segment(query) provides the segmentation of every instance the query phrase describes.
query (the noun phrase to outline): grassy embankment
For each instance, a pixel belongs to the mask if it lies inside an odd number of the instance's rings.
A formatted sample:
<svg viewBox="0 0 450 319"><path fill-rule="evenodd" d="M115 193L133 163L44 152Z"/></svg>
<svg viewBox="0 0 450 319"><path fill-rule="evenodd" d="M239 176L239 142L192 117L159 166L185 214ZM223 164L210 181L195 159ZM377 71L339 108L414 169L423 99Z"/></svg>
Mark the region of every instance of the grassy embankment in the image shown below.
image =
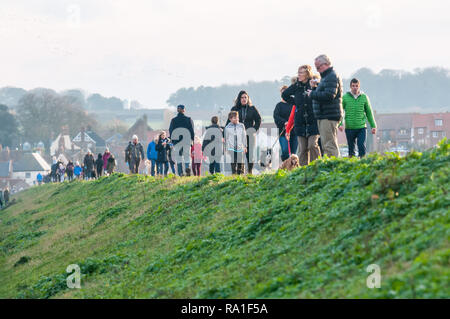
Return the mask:
<svg viewBox="0 0 450 319"><path fill-rule="evenodd" d="M55 184L32 188L16 196L17 203L0 212L0 297L16 298L242 298L379 297L383 298L450 297L449 236L449 209L450 143L444 140L436 149L422 153L412 153L406 157L371 155L363 160L353 159L322 160L294 171L247 177L225 177L220 175L203 177L157 179L150 177L117 174L97 181ZM77 263L82 269L81 290L71 290L66 287L66 266ZM366 266L377 263L381 269L381 289L368 289L366 285Z"/></svg>

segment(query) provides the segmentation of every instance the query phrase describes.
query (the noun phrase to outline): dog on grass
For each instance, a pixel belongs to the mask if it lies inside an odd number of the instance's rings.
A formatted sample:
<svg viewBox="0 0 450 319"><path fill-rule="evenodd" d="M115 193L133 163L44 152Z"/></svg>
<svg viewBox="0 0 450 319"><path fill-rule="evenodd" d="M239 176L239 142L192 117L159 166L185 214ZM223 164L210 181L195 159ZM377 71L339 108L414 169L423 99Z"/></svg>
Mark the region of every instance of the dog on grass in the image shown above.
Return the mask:
<svg viewBox="0 0 450 319"><path fill-rule="evenodd" d="M295 154L291 154L291 156L283 162L280 168L281 169L289 170L289 171L300 166L299 163L299 157Z"/></svg>
<svg viewBox="0 0 450 319"><path fill-rule="evenodd" d="M272 149L269 149L262 151L260 155L260 161L259 163L263 171L264 170L271 170L272 168Z"/></svg>

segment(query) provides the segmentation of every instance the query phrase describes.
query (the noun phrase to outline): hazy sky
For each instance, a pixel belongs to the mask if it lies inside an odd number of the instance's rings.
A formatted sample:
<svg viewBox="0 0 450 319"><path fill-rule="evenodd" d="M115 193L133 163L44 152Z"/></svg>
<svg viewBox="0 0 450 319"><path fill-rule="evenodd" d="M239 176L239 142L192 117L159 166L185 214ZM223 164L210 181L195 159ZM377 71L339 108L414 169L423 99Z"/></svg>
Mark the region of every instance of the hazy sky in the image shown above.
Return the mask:
<svg viewBox="0 0 450 319"><path fill-rule="evenodd" d="M314 57L325 52L331 57L338 72L345 77L363 66L378 71L384 68L412 70L418 67L439 66L450 68L450 35L449 2L432 0L423 1L391 0L368 1L232 0L69 0L0 0L0 55L1 67L0 86L14 86L26 88L47 87L57 90L81 88L89 92L129 99L136 99L148 107L163 107L169 95L181 87L206 85L214 86L226 83L243 83L249 80L275 80L287 75L294 75L300 64L313 64Z"/></svg>

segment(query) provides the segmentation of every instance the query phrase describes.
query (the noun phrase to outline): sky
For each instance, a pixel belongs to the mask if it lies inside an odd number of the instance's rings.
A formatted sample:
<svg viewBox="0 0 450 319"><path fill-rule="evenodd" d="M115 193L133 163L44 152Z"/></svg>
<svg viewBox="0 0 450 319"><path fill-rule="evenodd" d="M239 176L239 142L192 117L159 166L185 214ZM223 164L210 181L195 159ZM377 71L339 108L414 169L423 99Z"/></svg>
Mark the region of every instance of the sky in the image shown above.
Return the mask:
<svg viewBox="0 0 450 319"><path fill-rule="evenodd" d="M424 1L406 0L349 1L253 0L64 0L0 0L0 56L1 66L0 87L11 86L28 89L43 87L61 90L77 88L93 93L140 101L145 107L154 108L165 107L170 94L182 87L214 86L245 83L249 81L278 80L287 75L294 76L299 65L313 63L316 56L323 53L329 55L337 72L346 78L363 66L378 72L383 69L407 70L435 66L450 68L450 20L448 16L450 2L431 0Z"/></svg>

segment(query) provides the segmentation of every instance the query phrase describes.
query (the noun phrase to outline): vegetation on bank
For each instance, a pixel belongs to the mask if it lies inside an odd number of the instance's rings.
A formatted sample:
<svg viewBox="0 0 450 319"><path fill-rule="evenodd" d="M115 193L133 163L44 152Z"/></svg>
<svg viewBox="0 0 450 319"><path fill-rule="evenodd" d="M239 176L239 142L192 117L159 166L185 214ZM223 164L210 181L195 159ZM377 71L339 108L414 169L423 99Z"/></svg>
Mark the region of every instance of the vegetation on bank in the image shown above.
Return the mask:
<svg viewBox="0 0 450 319"><path fill-rule="evenodd" d="M18 195L15 204L0 212L0 297L5 298L425 298L446 298L450 296L449 240L450 234L449 209L450 143L444 139L436 149L421 153L414 152L403 158L393 154L372 154L364 159L324 159L290 172L283 171L257 176L226 177L222 175L182 178L172 176L162 179L138 175L132 176L118 174L95 181L66 182L35 187ZM77 263L81 268L81 289L68 289L66 283L66 267ZM381 272L381 288L369 289L366 285L367 267L372 264L380 265Z"/></svg>

